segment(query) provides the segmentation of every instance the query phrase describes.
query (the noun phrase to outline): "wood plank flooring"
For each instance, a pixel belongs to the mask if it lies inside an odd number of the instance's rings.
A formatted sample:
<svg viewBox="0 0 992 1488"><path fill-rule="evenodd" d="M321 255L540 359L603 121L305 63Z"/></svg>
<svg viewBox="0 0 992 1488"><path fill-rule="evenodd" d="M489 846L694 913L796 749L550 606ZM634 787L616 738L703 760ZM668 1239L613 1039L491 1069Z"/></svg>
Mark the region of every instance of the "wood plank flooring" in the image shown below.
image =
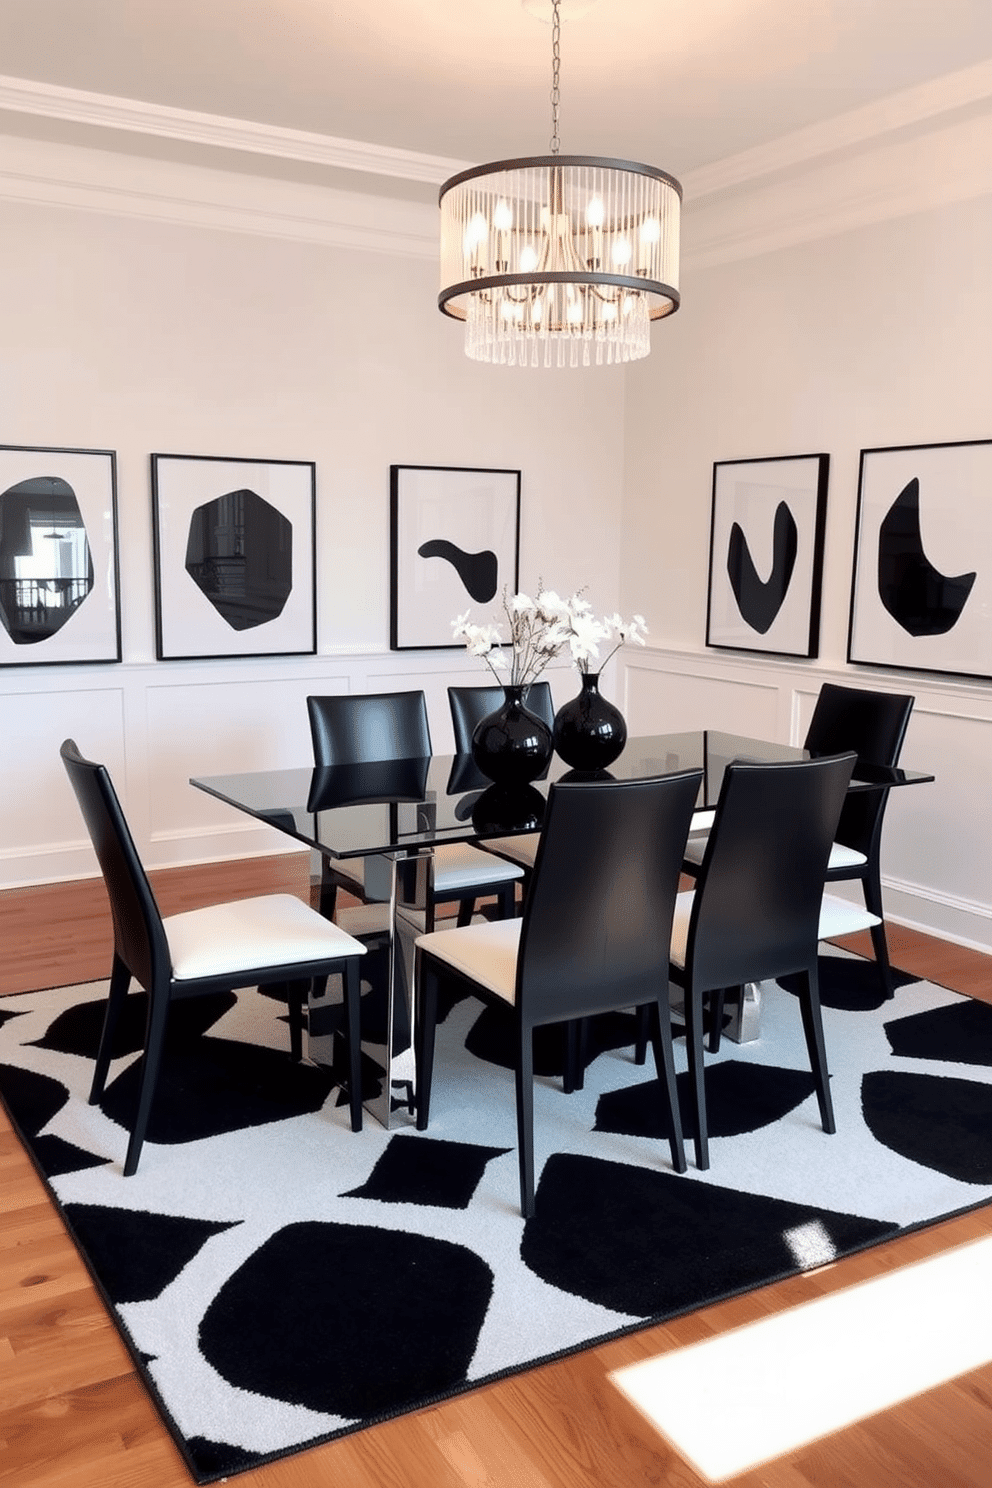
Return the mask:
<svg viewBox="0 0 992 1488"><path fill-rule="evenodd" d="M827 1267L713 1306L241 1476L238 1488L559 1488L705 1488L705 1482L608 1382L609 1371L726 1330L992 1233L992 1209L986 1207ZM34 1169L0 1111L0 1482L23 1488L186 1488L189 1477ZM992 1363L733 1480L734 1488L985 1488L992 1480ZM110 929L102 883L96 880L0 893L0 994L103 977L109 972ZM151 875L166 913L234 896L277 890L309 894L309 861L293 855ZM992 958L891 926L894 963L948 986L992 1002ZM808 1369L811 1389L817 1388L817 1361L797 1359L795 1367ZM713 1401L714 1430L719 1430L719 1401Z"/></svg>

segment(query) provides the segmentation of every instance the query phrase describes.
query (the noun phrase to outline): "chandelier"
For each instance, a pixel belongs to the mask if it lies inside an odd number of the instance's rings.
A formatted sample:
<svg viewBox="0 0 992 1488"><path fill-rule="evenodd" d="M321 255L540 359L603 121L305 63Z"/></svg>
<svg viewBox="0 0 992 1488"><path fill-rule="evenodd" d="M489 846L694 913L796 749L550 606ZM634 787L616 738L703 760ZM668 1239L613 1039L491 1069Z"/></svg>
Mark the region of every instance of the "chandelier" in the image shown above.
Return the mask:
<svg viewBox="0 0 992 1488"><path fill-rule="evenodd" d="M623 160L559 154L560 0L552 0L552 135L549 155L500 161L468 169L448 179L440 189L440 311L465 323L465 353L474 360L521 366L571 366L626 362L646 357L650 351L650 322L678 310L679 233L682 187L673 176L655 167Z"/></svg>

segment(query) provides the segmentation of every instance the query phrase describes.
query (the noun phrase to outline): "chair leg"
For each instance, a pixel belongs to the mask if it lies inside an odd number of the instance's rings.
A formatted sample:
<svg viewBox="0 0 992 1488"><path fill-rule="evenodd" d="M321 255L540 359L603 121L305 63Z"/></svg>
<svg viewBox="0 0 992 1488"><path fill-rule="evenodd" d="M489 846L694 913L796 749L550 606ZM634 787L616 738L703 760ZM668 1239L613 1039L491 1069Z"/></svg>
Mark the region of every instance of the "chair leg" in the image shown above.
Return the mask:
<svg viewBox="0 0 992 1488"><path fill-rule="evenodd" d="M459 901L456 921L457 927L463 928L471 924L472 919L475 907L475 902L474 898L464 898Z"/></svg>
<svg viewBox="0 0 992 1488"><path fill-rule="evenodd" d="M565 1057L563 1079L563 1093L572 1094L576 1088L577 1075L579 1059L578 1053L579 1035L579 1020L570 1018L565 1025Z"/></svg>
<svg viewBox="0 0 992 1488"><path fill-rule="evenodd" d="M515 1077L521 1212L524 1218L533 1217L535 1210L535 1185L533 1131L533 1030L521 1022L518 1025L518 1042Z"/></svg>
<svg viewBox="0 0 992 1488"><path fill-rule="evenodd" d="M895 997L885 929L881 889L880 872L876 864L874 869L869 871L862 880L862 884L866 906L870 913L878 915L881 924L870 927L871 940L886 1000Z"/></svg>
<svg viewBox="0 0 992 1488"><path fill-rule="evenodd" d="M137 1110L128 1145L124 1166L124 1176L131 1176L136 1171L148 1123L162 1056L169 1003L167 990L153 988L149 992L149 1012L141 1074Z"/></svg>
<svg viewBox="0 0 992 1488"><path fill-rule="evenodd" d="M634 1050L634 1062L638 1065L645 1065L649 1035L650 1004L643 1004L636 1009L636 1030Z"/></svg>
<svg viewBox="0 0 992 1488"><path fill-rule="evenodd" d="M675 1071L671 1025L671 1010L667 988L658 998L656 1019L651 1017L656 1068L659 1084L663 1086L667 1100L672 1165L677 1173L684 1173L687 1168Z"/></svg>
<svg viewBox="0 0 992 1488"><path fill-rule="evenodd" d="M360 984L359 961L357 957L350 957L344 962L343 971L345 1011L345 1032L348 1046L350 1115L352 1132L361 1132L363 1123L361 1065L360 998Z"/></svg>
<svg viewBox="0 0 992 1488"><path fill-rule="evenodd" d="M103 1094L112 1053L113 1042L121 1011L124 1005L131 980L131 975L126 966L115 954L103 1024L89 1097L89 1104L97 1104Z"/></svg>
<svg viewBox="0 0 992 1488"><path fill-rule="evenodd" d="M497 899L500 919L510 919L516 916L516 880L512 880L497 892Z"/></svg>
<svg viewBox="0 0 992 1488"><path fill-rule="evenodd" d="M687 1052L691 1094L693 1102L695 1125L695 1152L697 1169L704 1170L709 1168L708 1145L708 1132L705 1103L702 1015L702 993L686 987L685 1007Z"/></svg>
<svg viewBox="0 0 992 1488"><path fill-rule="evenodd" d="M708 1045L709 1052L715 1054L719 1052L721 1043L726 989L721 988L710 991L710 1031Z"/></svg>
<svg viewBox="0 0 992 1488"><path fill-rule="evenodd" d="M326 858L322 858L322 873L319 893L318 908L321 915L330 920L334 919L336 909L337 883L331 876L329 865Z"/></svg>
<svg viewBox="0 0 992 1488"><path fill-rule="evenodd" d="M415 972L416 1000L415 1035L415 1061L417 1129L423 1131L428 1127L434 1055L437 1008L437 976L432 966L424 961L422 953L417 951Z"/></svg>
<svg viewBox="0 0 992 1488"><path fill-rule="evenodd" d="M565 1063L563 1081L563 1093L570 1094L584 1088L584 1073L587 1061L589 1018L579 1018L569 1020L565 1026Z"/></svg>
<svg viewBox="0 0 992 1488"><path fill-rule="evenodd" d="M815 960L805 973L806 991L800 998L803 1023L811 1067L814 1077L823 1130L832 1135L836 1130L830 1090L818 986L817 966Z"/></svg>
<svg viewBox="0 0 992 1488"><path fill-rule="evenodd" d="M303 1056L303 1007L307 1000L311 983L307 981L295 982L285 983L285 995L288 1007L290 1036L290 1056L293 1063L301 1063Z"/></svg>

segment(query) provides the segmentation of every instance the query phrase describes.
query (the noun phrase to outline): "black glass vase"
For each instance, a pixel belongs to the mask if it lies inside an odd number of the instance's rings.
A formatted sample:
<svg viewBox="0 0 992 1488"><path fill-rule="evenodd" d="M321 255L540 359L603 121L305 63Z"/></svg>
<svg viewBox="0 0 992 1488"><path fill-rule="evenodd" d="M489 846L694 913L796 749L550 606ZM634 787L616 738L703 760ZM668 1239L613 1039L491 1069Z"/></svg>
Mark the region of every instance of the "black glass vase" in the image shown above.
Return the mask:
<svg viewBox="0 0 992 1488"><path fill-rule="evenodd" d="M555 717L553 736L554 749L565 763L579 771L591 771L605 768L617 758L623 750L627 736L626 723L620 711L598 691L599 673L582 673L582 686L578 695L559 709Z"/></svg>
<svg viewBox="0 0 992 1488"><path fill-rule="evenodd" d="M472 739L472 756L480 771L490 780L499 785L521 785L538 778L547 768L553 752L551 731L546 723L526 708L523 703L525 688L506 684L503 703L476 726Z"/></svg>

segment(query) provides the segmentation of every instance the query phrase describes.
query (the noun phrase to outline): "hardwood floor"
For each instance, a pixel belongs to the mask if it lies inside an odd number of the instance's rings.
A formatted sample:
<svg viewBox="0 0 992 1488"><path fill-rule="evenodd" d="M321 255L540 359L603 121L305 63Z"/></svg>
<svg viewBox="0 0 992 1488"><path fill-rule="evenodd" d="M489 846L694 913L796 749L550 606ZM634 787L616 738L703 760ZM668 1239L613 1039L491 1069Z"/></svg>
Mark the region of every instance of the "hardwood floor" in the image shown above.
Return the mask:
<svg viewBox="0 0 992 1488"><path fill-rule="evenodd" d="M634 1488L706 1488L701 1479L609 1383L609 1370L701 1339L992 1233L992 1208L984 1208L836 1263L554 1363L244 1475L236 1480L243 1488ZM0 1480L26 1488L186 1488L189 1477L32 1165L0 1111ZM992 1476L992 1363L733 1480L734 1488L987 1488ZM105 977L109 969L110 927L101 883L93 881L0 893L0 993ZM166 913L220 899L280 889L308 896L309 859L296 855L151 875ZM992 1002L992 958L893 927L889 936L896 965ZM817 1388L817 1361L797 1360L810 1374L810 1389ZM713 1402L714 1431L719 1430L719 1401Z"/></svg>

